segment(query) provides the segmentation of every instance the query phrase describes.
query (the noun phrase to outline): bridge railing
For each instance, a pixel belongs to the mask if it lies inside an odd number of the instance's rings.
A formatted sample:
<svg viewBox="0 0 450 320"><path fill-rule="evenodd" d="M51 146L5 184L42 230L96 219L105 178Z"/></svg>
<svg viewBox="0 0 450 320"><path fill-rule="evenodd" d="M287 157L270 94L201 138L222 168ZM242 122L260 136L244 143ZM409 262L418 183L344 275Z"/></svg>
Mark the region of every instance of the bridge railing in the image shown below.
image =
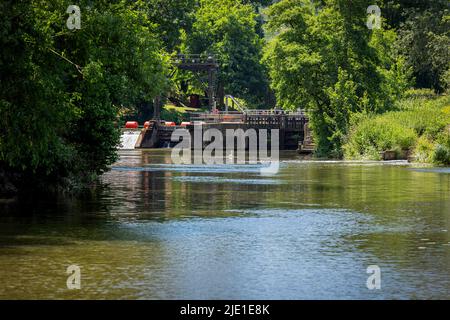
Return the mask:
<svg viewBox="0 0 450 320"><path fill-rule="evenodd" d="M308 122L308 119L304 112L300 111L290 112L286 112L278 110L248 110L250 111L245 113L232 111L224 112L217 112L191 113L190 118L191 122L218 123L224 122L243 123L256 128L277 128L282 129L303 130L304 125Z"/></svg>
<svg viewBox="0 0 450 320"><path fill-rule="evenodd" d="M266 109L268 110L262 109L247 109L245 113L248 115L280 115L299 116L306 116L305 112L303 110L293 111L289 111L278 109Z"/></svg>
<svg viewBox="0 0 450 320"><path fill-rule="evenodd" d="M224 122L233 122L240 123L244 122L244 115L242 112L232 111L224 112L219 112L190 113L190 121L193 122L217 123Z"/></svg>
<svg viewBox="0 0 450 320"><path fill-rule="evenodd" d="M245 123L252 127L259 128L263 127L266 128L271 128L303 130L304 125L308 122L307 117L303 114L245 114Z"/></svg>

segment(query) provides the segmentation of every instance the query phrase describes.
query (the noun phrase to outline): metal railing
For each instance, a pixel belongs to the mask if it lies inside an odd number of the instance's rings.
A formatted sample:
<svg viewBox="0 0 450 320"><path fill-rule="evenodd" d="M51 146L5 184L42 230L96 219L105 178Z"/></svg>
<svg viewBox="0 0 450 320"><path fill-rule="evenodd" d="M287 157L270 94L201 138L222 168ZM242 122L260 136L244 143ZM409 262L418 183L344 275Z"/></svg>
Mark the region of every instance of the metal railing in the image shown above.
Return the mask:
<svg viewBox="0 0 450 320"><path fill-rule="evenodd" d="M239 111L243 113L247 113L248 109L242 106L240 102L234 97L230 95L225 95L225 103L226 111L228 111L229 107L231 106L234 109ZM230 101L231 101L231 105L230 105Z"/></svg>
<svg viewBox="0 0 450 320"><path fill-rule="evenodd" d="M293 114L281 113L277 114L272 113L268 114L245 114L245 123L253 127L258 128L258 127L286 129L296 129L303 130L304 125L308 122L308 118L303 114Z"/></svg>
<svg viewBox="0 0 450 320"><path fill-rule="evenodd" d="M192 113L190 115L191 122L212 123L244 123L256 127L267 127L293 129L302 129L304 125L308 122L308 118L303 111L292 111L288 112L279 110L247 110L247 112L229 111L206 112Z"/></svg>
<svg viewBox="0 0 450 320"><path fill-rule="evenodd" d="M194 123L196 122L213 123L227 122L240 123L244 122L245 115L241 112L225 111L226 112L220 111L215 112L192 113L190 113L190 121Z"/></svg>
<svg viewBox="0 0 450 320"><path fill-rule="evenodd" d="M306 117L306 113L302 110L294 111L288 111L280 109L269 109L265 110L259 109L247 109L245 113L248 115L282 115L295 116L299 116Z"/></svg>

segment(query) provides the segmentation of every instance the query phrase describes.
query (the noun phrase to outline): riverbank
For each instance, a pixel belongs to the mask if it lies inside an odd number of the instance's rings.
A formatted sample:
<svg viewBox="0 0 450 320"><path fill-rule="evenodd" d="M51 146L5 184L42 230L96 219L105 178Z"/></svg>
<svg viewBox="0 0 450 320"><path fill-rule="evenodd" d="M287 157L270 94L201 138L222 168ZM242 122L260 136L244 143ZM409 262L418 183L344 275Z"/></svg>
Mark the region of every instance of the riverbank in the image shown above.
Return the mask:
<svg viewBox="0 0 450 320"><path fill-rule="evenodd" d="M398 102L396 110L379 115L370 115L360 114L353 118L351 129L344 148L345 159L354 160L381 160L384 151L394 153L394 158L401 159L408 159L416 162L431 163L439 165L450 165L450 99L449 95L438 96L426 90L414 90L407 93L405 98Z"/></svg>

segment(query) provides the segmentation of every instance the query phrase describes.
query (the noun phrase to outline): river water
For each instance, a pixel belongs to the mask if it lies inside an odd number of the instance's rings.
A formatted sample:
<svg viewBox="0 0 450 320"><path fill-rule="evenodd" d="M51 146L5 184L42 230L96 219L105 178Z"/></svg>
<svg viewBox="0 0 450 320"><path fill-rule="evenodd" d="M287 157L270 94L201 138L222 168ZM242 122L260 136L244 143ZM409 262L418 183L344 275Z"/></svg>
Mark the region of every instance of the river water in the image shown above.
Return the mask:
<svg viewBox="0 0 450 320"><path fill-rule="evenodd" d="M80 197L45 198L0 202L0 298L124 299L389 299L450 298L450 169L416 168L403 162L379 163L300 161L295 153L283 153L279 172L272 176L261 176L257 165L187 166L171 164L170 150L132 151L120 151L120 159L102 179L103 184ZM81 290L68 290L66 268L75 264L81 269ZM366 283L368 278L367 267L377 265L381 273L381 289L368 290Z"/></svg>

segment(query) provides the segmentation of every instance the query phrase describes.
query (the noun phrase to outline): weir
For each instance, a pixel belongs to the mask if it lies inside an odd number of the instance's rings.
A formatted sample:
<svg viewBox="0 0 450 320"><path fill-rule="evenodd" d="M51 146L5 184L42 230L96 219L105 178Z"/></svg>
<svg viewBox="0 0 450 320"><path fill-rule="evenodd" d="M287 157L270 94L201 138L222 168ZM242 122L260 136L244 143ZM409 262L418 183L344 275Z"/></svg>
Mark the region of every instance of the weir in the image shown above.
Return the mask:
<svg viewBox="0 0 450 320"><path fill-rule="evenodd" d="M227 130L255 130L259 137L259 130L267 130L270 141L270 130L278 129L279 144L280 150L298 150L302 153L313 153L314 145L308 129L308 118L304 112L300 110L294 112L277 109L268 110L248 109L237 99L230 95L218 94L216 81L219 67L218 61L214 55L196 54L180 54L172 59L173 67L183 70L192 72L207 88L207 95L209 108L208 112L190 113L190 121L182 126L170 125L160 119L160 101L159 96L155 101L153 120L147 121L148 125L140 133L135 145L136 148L161 148L172 147L179 142L171 140L174 130L181 129L189 131L192 142L194 134L194 126L200 125L203 132L209 129L215 129L220 131L224 137ZM200 73L207 74L206 81L204 77L199 77ZM225 111L219 111L218 103L221 109ZM132 146L132 141L127 145ZM124 141L129 137L123 137Z"/></svg>
<svg viewBox="0 0 450 320"><path fill-rule="evenodd" d="M119 148L119 149L124 150L129 150L134 149L139 146L138 141L141 134L141 131L137 130L126 130L122 132L121 138L121 142Z"/></svg>
<svg viewBox="0 0 450 320"><path fill-rule="evenodd" d="M195 125L200 125L203 131L210 129L218 129L225 137L227 129L236 130L241 129L245 131L252 129L259 135L259 130L268 130L269 136L271 129L279 129L279 145L281 150L298 150L304 153L313 153L314 147L308 128L308 118L302 111L294 112L286 112L279 110L247 110L245 113L241 112L221 112L191 113L189 124L182 126L166 126L163 121L157 120L150 121L150 125L142 130L139 138L136 143L136 148L155 148L172 147L178 143L177 141L171 141L172 134L175 130L180 129L188 130L193 138Z"/></svg>

